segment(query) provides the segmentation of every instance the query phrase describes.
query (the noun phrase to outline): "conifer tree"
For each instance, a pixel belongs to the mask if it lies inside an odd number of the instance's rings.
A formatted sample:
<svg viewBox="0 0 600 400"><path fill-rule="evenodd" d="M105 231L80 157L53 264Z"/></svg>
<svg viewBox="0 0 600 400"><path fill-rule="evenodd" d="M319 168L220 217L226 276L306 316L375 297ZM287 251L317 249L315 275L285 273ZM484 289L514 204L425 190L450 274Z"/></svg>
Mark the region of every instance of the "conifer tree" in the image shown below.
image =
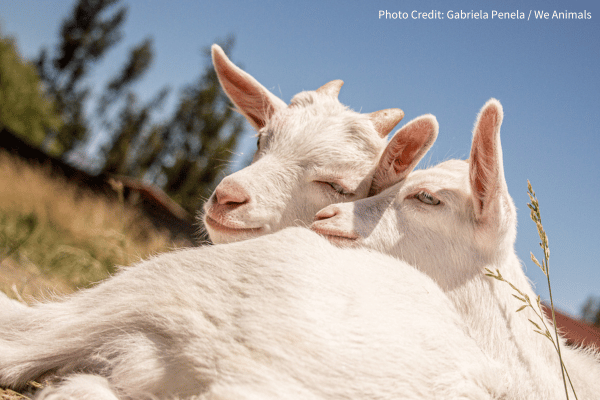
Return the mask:
<svg viewBox="0 0 600 400"><path fill-rule="evenodd" d="M210 62L210 49L205 49L206 65L204 72L196 83L188 85L181 94L176 112L169 123L165 125L161 134L165 141L165 147L158 155L159 168L154 169L153 181L162 184L164 190L186 209L191 212L198 210L217 184L221 173L227 166L232 156L244 127L243 118L235 112L229 100L221 89L217 76ZM230 38L221 44L225 52L229 53L235 41Z"/></svg>
<svg viewBox="0 0 600 400"><path fill-rule="evenodd" d="M127 8L123 6L106 16L119 0L79 0L69 17L65 19L61 27L60 40L56 53L51 57L46 49L42 49L36 62L39 74L49 94L55 99L58 110L61 114L64 122L60 130L49 132L48 143L62 154L72 149L86 138L89 131L89 123L84 111L90 92L89 88L85 86L84 79L94 66L106 53L109 49L119 42L122 36L121 29L127 15Z"/></svg>
<svg viewBox="0 0 600 400"><path fill-rule="evenodd" d="M586 302L582 308L582 316L584 320L596 327L600 329L600 298L589 297Z"/></svg>

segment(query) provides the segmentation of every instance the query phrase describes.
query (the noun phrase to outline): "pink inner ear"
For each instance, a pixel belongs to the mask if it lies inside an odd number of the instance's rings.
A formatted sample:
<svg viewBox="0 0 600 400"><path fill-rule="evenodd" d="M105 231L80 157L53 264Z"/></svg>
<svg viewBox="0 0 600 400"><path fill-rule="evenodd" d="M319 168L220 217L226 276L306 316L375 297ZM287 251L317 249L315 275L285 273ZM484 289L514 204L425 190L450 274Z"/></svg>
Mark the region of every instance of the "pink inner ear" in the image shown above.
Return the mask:
<svg viewBox="0 0 600 400"><path fill-rule="evenodd" d="M393 165L396 174L399 174L405 171L411 164L415 157L417 153L422 147L422 143L418 143L409 141L405 146L400 156L395 157Z"/></svg>
<svg viewBox="0 0 600 400"><path fill-rule="evenodd" d="M224 73L221 82L224 89L234 103L240 110L245 115L254 122L254 126L260 127L264 126L265 121L271 116L274 110L267 97L262 92L261 88L258 88L243 77L236 74Z"/></svg>
<svg viewBox="0 0 600 400"><path fill-rule="evenodd" d="M478 147L474 146L472 152L471 157L471 178L473 195L476 201L476 211L478 215L483 211L485 192L485 186L484 182L486 178L483 171L483 167L480 163Z"/></svg>
<svg viewBox="0 0 600 400"><path fill-rule="evenodd" d="M498 111L495 107L491 106L483 110L477 125L473 141L470 159L470 167L471 171L470 176L473 194L477 202L478 214L483 213L484 209L492 196L497 185L498 175L498 163L495 145L496 136L498 128Z"/></svg>
<svg viewBox="0 0 600 400"><path fill-rule="evenodd" d="M379 164L374 175L369 196L376 194L390 186L403 180L433 143L437 136L437 122L433 116L429 115L420 117L410 122L398 131L391 140L381 157Z"/></svg>
<svg viewBox="0 0 600 400"><path fill-rule="evenodd" d="M402 173L414 163L419 154L424 148L425 144L432 138L430 132L434 131L435 127L431 126L431 121L424 119L425 120L416 121L405 127L405 131L399 138L395 144L392 153L394 156L394 168L396 173Z"/></svg>
<svg viewBox="0 0 600 400"><path fill-rule="evenodd" d="M244 96L250 94L248 93L253 93L253 89L251 85L247 84L247 82L241 79L236 76L232 78L238 78L231 80L229 76L221 82L227 92L236 103L240 103L245 104L246 102Z"/></svg>
<svg viewBox="0 0 600 400"><path fill-rule="evenodd" d="M251 76L230 62L225 55L217 51L213 51L213 61L220 82L225 92L238 109L251 123L254 127L258 129L262 128L267 120L271 117L275 110L275 106L270 99L269 93L265 93L266 90Z"/></svg>

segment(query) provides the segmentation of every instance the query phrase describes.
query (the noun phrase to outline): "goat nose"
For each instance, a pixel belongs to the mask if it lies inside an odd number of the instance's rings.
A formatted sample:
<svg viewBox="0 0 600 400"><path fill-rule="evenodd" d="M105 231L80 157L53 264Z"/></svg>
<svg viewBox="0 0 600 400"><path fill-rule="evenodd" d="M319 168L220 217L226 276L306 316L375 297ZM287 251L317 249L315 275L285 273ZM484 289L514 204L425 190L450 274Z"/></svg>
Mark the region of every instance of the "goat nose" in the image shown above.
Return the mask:
<svg viewBox="0 0 600 400"><path fill-rule="evenodd" d="M217 204L222 205L238 206L244 204L248 203L250 200L250 196L240 185L229 183L224 184L220 184L215 190L215 197Z"/></svg>
<svg viewBox="0 0 600 400"><path fill-rule="evenodd" d="M340 214L340 209L337 207L333 206L329 206L321 210L315 215L314 220L314 221L318 221L328 219Z"/></svg>

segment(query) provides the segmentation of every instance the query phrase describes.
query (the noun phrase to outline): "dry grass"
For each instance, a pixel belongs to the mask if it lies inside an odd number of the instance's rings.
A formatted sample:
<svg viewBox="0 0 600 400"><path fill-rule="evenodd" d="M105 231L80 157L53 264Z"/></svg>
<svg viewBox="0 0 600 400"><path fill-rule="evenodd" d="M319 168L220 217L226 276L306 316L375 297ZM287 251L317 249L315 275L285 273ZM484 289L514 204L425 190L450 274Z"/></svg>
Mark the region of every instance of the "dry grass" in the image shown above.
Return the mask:
<svg viewBox="0 0 600 400"><path fill-rule="evenodd" d="M31 165L4 152L0 152L0 289L12 298L29 303L36 299L46 298L69 293L103 279L116 270L117 266L130 264L142 258L178 247L184 243L173 243L168 233L157 231L150 222L132 207L118 201L111 201L106 198L81 189L62 178L51 175L47 168ZM13 400L29 398L22 394L0 388L0 400Z"/></svg>
<svg viewBox="0 0 600 400"><path fill-rule="evenodd" d="M549 268L549 258L550 252L548 242L548 238L541 221L541 214L538 200L528 179L528 194L531 202L527 204L531 212L530 217L536 225L540 240L539 244L543 251L544 257L541 264L532 252L530 255L532 261L540 268L547 278L550 301L550 306L554 331L554 338L552 335L544 317L544 313L542 309L540 296L538 295L536 299L536 308L527 294L524 293L518 288L504 278L498 269L494 272L486 267L486 275L490 277L506 283L519 295L513 295L522 305L515 312L519 312L529 307L534 313L542 324L543 328L537 323L530 319L529 320L534 327L535 332L547 338L553 345L559 357L566 399L569 400L569 393L568 386L577 400L576 392L563 360L560 347L560 343L553 302L550 279Z"/></svg>
<svg viewBox="0 0 600 400"><path fill-rule="evenodd" d="M42 385L38 383L34 382L29 382L23 392L23 393L16 392L12 390L8 389L0 389L0 400L25 400L33 398L33 393L38 389L42 387Z"/></svg>
<svg viewBox="0 0 600 400"><path fill-rule="evenodd" d="M132 207L117 201L112 201L82 189L60 177L52 176L46 168L31 165L0 151L0 289L13 298L30 299L53 293L68 293L107 277L119 265L127 265L140 259L182 245L170 242L169 233L156 231L152 224Z"/></svg>

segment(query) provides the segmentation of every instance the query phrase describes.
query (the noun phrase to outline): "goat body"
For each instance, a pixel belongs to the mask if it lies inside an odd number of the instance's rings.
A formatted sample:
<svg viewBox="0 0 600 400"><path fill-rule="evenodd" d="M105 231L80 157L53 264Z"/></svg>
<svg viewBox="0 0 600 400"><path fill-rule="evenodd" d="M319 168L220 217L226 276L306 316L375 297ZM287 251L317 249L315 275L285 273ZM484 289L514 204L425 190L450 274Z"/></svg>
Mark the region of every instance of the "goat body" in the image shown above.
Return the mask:
<svg viewBox="0 0 600 400"><path fill-rule="evenodd" d="M514 312L523 304L512 297L517 293L507 284L486 276L486 270L499 271L505 279L513 284L535 302L536 295L522 268L514 249L516 234L516 211L505 182L499 129L504 115L500 103L493 98L482 109L475 125L469 161L449 160L429 169L411 172L410 176L395 174L393 168L384 183L374 179L373 197L350 203L332 205L319 212L312 227L339 245L371 248L404 260L432 277L448 295L469 328L470 334L489 357L501 363L512 376L514 398L562 399L565 395L558 356L551 342L536 332L528 319L540 322L530 309ZM600 395L600 359L597 352L566 347L562 338L563 357L579 399L597 399ZM392 164L394 160L382 159L380 169ZM552 329L550 321L545 320L547 326Z"/></svg>
<svg viewBox="0 0 600 400"><path fill-rule="evenodd" d="M290 398L315 399L363 398L368 399L483 399L501 398L503 383L498 370L465 333L465 328L447 297L428 276L389 256L363 249L339 249L306 228L290 228L273 234L242 242L185 250L165 254L125 269L94 287L79 292L59 302L43 303L27 308L12 306L7 299L0 299L8 305L0 316L0 385L18 388L30 380L47 376L65 377L61 384L41 391L40 398L147 399L151 398L246 399Z"/></svg>
<svg viewBox="0 0 600 400"><path fill-rule="evenodd" d="M344 397L385 398L491 398L498 391L492 379L495 369L466 336L449 302L429 278L390 258L366 251L341 251L307 230L296 229L242 243L176 252L130 267L91 290L84 290L62 302L20 308L8 301L0 319L0 384L18 387L30 379L48 376L66 377L58 387L45 389L40 397L153 398L191 397L208 398L335 398ZM230 242L275 232L287 226L311 222L316 211L329 204L366 197L374 177L383 182L390 173L377 167L379 158L402 154L393 169L408 175L435 140L438 128L435 117L428 115L417 118L400 129L385 148L385 137L404 115L397 108L364 115L350 111L336 100L342 81L333 81L312 92L299 93L288 107L246 73L233 65L218 46L213 46L213 61L222 86L238 109L259 132L258 149L252 165L224 179L206 204L204 220L213 242ZM399 285L390 285L396 275Z"/></svg>

